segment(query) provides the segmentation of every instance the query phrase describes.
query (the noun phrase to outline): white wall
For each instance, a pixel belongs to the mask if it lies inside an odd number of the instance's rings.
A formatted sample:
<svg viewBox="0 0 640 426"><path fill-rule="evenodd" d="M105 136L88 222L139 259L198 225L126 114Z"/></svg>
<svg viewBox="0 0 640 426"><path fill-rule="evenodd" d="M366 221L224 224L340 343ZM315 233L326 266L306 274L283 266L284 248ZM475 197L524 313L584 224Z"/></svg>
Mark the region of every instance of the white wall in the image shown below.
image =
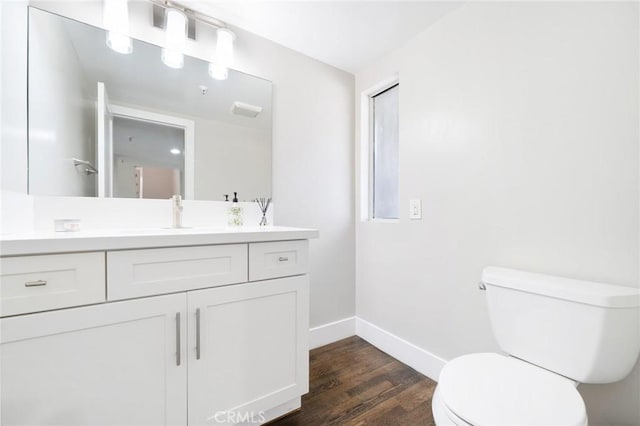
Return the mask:
<svg viewBox="0 0 640 426"><path fill-rule="evenodd" d="M208 200L225 200L223 194L230 194L230 201L233 197L233 191L238 192L239 200L250 201L259 197L267 197L271 195L272 169L271 135L269 129L253 128L220 121L195 118L195 199Z"/></svg>
<svg viewBox="0 0 640 426"><path fill-rule="evenodd" d="M25 142L27 136L26 105L25 89L27 82L26 68L27 64L27 33L26 29L27 19L26 1L16 1L14 2L0 2L0 94L0 184L0 232L18 232L30 230L33 225L33 201L24 195L27 190L27 153Z"/></svg>
<svg viewBox="0 0 640 426"><path fill-rule="evenodd" d="M476 289L482 268L488 264L631 286L639 286L639 29L638 3L553 2L545 3L467 3L356 76L356 95L397 72L400 80L400 221L396 223L356 223L357 264L356 268L357 316L447 360L466 353L498 350L491 332L483 293ZM639 367L622 383L603 386L581 384L579 388L586 401L590 424L639 424L640 371ZM408 221L408 199L423 199L423 221Z"/></svg>
<svg viewBox="0 0 640 426"><path fill-rule="evenodd" d="M87 176L73 165L73 157L95 163L93 144L94 139L92 114L94 107L89 98L81 65L64 27L59 21L51 20L46 13L35 9L31 14L32 24L29 28L30 35L29 82L30 97L29 108L29 134L31 155L29 159L29 189L31 193L42 195L61 195L94 196L96 187L96 176Z"/></svg>
<svg viewBox="0 0 640 426"><path fill-rule="evenodd" d="M2 190L23 193L27 192L27 153L25 142L27 137L26 104L26 94L24 89L27 84L27 29L27 12L24 1L17 2L0 2L1 25L0 30L0 47L1 95L0 100L2 105L1 114L1 142L0 147L1 159L0 182Z"/></svg>
<svg viewBox="0 0 640 426"><path fill-rule="evenodd" d="M318 228L321 239L311 242L311 327L354 315L354 227L352 153L353 127L353 76L242 30L235 29L237 34L236 69L273 81L273 190L276 224ZM83 222L96 225L103 221L110 223L107 217L106 200L88 199L86 203L69 203L61 199L59 203L36 200L33 213L39 223L46 224L53 214L77 216L71 208L80 204L84 206L82 213L95 212ZM99 25L101 20L101 2L59 2L42 1L32 3L82 21ZM163 43L163 31L150 27L151 15L146 2L130 2L132 36L158 45ZM26 21L19 8L13 17L17 25L5 26L5 6L3 1L3 46L8 33L21 48L2 52L3 72L9 62L24 63L26 50L21 34L26 34ZM17 155L6 155L3 141L3 189L7 189L4 177L6 164L25 161L27 149L23 131L27 124L23 116L14 120L17 135L11 141ZM212 32L200 31L200 43L189 42L186 48L188 54L209 60L214 54L215 38ZM10 80L3 75L3 91L7 83L17 88L25 87L22 73L12 73ZM13 107L24 108L26 92L18 91ZM26 216L11 214L12 202L3 204L3 217ZM19 225L3 223L3 232L10 232ZM154 206L161 204L143 204L150 211L158 211ZM113 201L118 210L129 204ZM128 200L139 203L151 202L156 200ZM22 167L16 167L17 177L22 171ZM16 189L24 191L23 185L19 184ZM57 206L55 213L51 206Z"/></svg>
<svg viewBox="0 0 640 426"><path fill-rule="evenodd" d="M271 80L273 84L273 197L276 204L275 221L277 225L312 227L320 230L320 238L311 242L311 327L353 316L355 312L355 268L353 158L353 101L354 79L351 75L241 30L235 30L238 36L236 66L239 70Z"/></svg>
<svg viewBox="0 0 640 426"><path fill-rule="evenodd" d="M273 99L274 120L273 133L273 196L277 204L276 223L280 225L309 226L320 229L320 239L311 244L313 263L311 267L311 312L310 325L313 327L336 320L353 316L355 312L355 245L354 230L353 141L354 112L353 99L354 81L351 75L308 58L257 37L250 37L244 32L238 32L238 51L253 52L251 57L238 57L237 64L244 70L252 74L264 76L274 82ZM349 143L345 144L344 137L349 137Z"/></svg>

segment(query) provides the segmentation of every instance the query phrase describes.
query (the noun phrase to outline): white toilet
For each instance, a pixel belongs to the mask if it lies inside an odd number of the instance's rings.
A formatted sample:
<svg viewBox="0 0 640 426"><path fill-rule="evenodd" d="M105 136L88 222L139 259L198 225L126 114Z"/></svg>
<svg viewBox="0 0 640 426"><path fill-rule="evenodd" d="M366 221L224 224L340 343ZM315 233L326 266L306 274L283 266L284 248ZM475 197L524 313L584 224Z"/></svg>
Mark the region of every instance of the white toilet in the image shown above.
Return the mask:
<svg viewBox="0 0 640 426"><path fill-rule="evenodd" d="M549 276L495 267L488 267L483 270L481 289L485 289L492 327L499 346L507 354L479 353L462 356L452 360L442 370L431 405L436 425L584 425L588 424L585 405L576 387L579 383L608 383L618 381L626 377L634 366L640 351L640 293L639 289Z"/></svg>

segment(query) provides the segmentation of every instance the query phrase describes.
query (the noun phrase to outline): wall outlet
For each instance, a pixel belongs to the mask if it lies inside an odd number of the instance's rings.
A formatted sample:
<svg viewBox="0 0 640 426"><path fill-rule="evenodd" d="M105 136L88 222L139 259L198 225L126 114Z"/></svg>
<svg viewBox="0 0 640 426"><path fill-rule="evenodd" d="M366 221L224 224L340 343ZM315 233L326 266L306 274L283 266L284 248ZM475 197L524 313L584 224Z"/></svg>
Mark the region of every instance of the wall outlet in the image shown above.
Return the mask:
<svg viewBox="0 0 640 426"><path fill-rule="evenodd" d="M417 220L422 219L422 215L421 200L419 199L412 199L410 200L409 201L409 218L413 220Z"/></svg>

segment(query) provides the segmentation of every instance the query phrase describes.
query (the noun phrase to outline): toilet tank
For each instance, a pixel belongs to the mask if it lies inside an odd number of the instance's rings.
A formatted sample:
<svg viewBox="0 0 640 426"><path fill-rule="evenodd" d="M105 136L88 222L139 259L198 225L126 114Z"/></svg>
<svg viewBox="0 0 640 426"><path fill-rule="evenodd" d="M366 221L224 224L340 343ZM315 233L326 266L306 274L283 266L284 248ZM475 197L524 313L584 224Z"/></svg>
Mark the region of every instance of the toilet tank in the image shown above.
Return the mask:
<svg viewBox="0 0 640 426"><path fill-rule="evenodd" d="M640 351L640 290L635 288L570 279L496 267L488 267L483 270L482 279L485 288L492 329L499 345L508 354L583 383L608 383L620 380L627 376L634 366Z"/></svg>

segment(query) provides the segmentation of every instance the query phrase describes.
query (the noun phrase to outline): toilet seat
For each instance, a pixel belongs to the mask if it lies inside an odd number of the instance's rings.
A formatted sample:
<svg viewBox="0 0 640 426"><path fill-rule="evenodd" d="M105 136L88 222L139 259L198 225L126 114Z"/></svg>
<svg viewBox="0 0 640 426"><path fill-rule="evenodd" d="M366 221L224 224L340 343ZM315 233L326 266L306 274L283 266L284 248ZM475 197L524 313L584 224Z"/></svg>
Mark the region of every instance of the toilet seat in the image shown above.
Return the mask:
<svg viewBox="0 0 640 426"><path fill-rule="evenodd" d="M575 387L575 382L551 372L518 359L493 353L479 353L459 357L449 362L441 372L437 392L443 411L448 412L449 418L454 417L464 424L479 425L570 425L583 426L587 424L587 417L584 402Z"/></svg>

